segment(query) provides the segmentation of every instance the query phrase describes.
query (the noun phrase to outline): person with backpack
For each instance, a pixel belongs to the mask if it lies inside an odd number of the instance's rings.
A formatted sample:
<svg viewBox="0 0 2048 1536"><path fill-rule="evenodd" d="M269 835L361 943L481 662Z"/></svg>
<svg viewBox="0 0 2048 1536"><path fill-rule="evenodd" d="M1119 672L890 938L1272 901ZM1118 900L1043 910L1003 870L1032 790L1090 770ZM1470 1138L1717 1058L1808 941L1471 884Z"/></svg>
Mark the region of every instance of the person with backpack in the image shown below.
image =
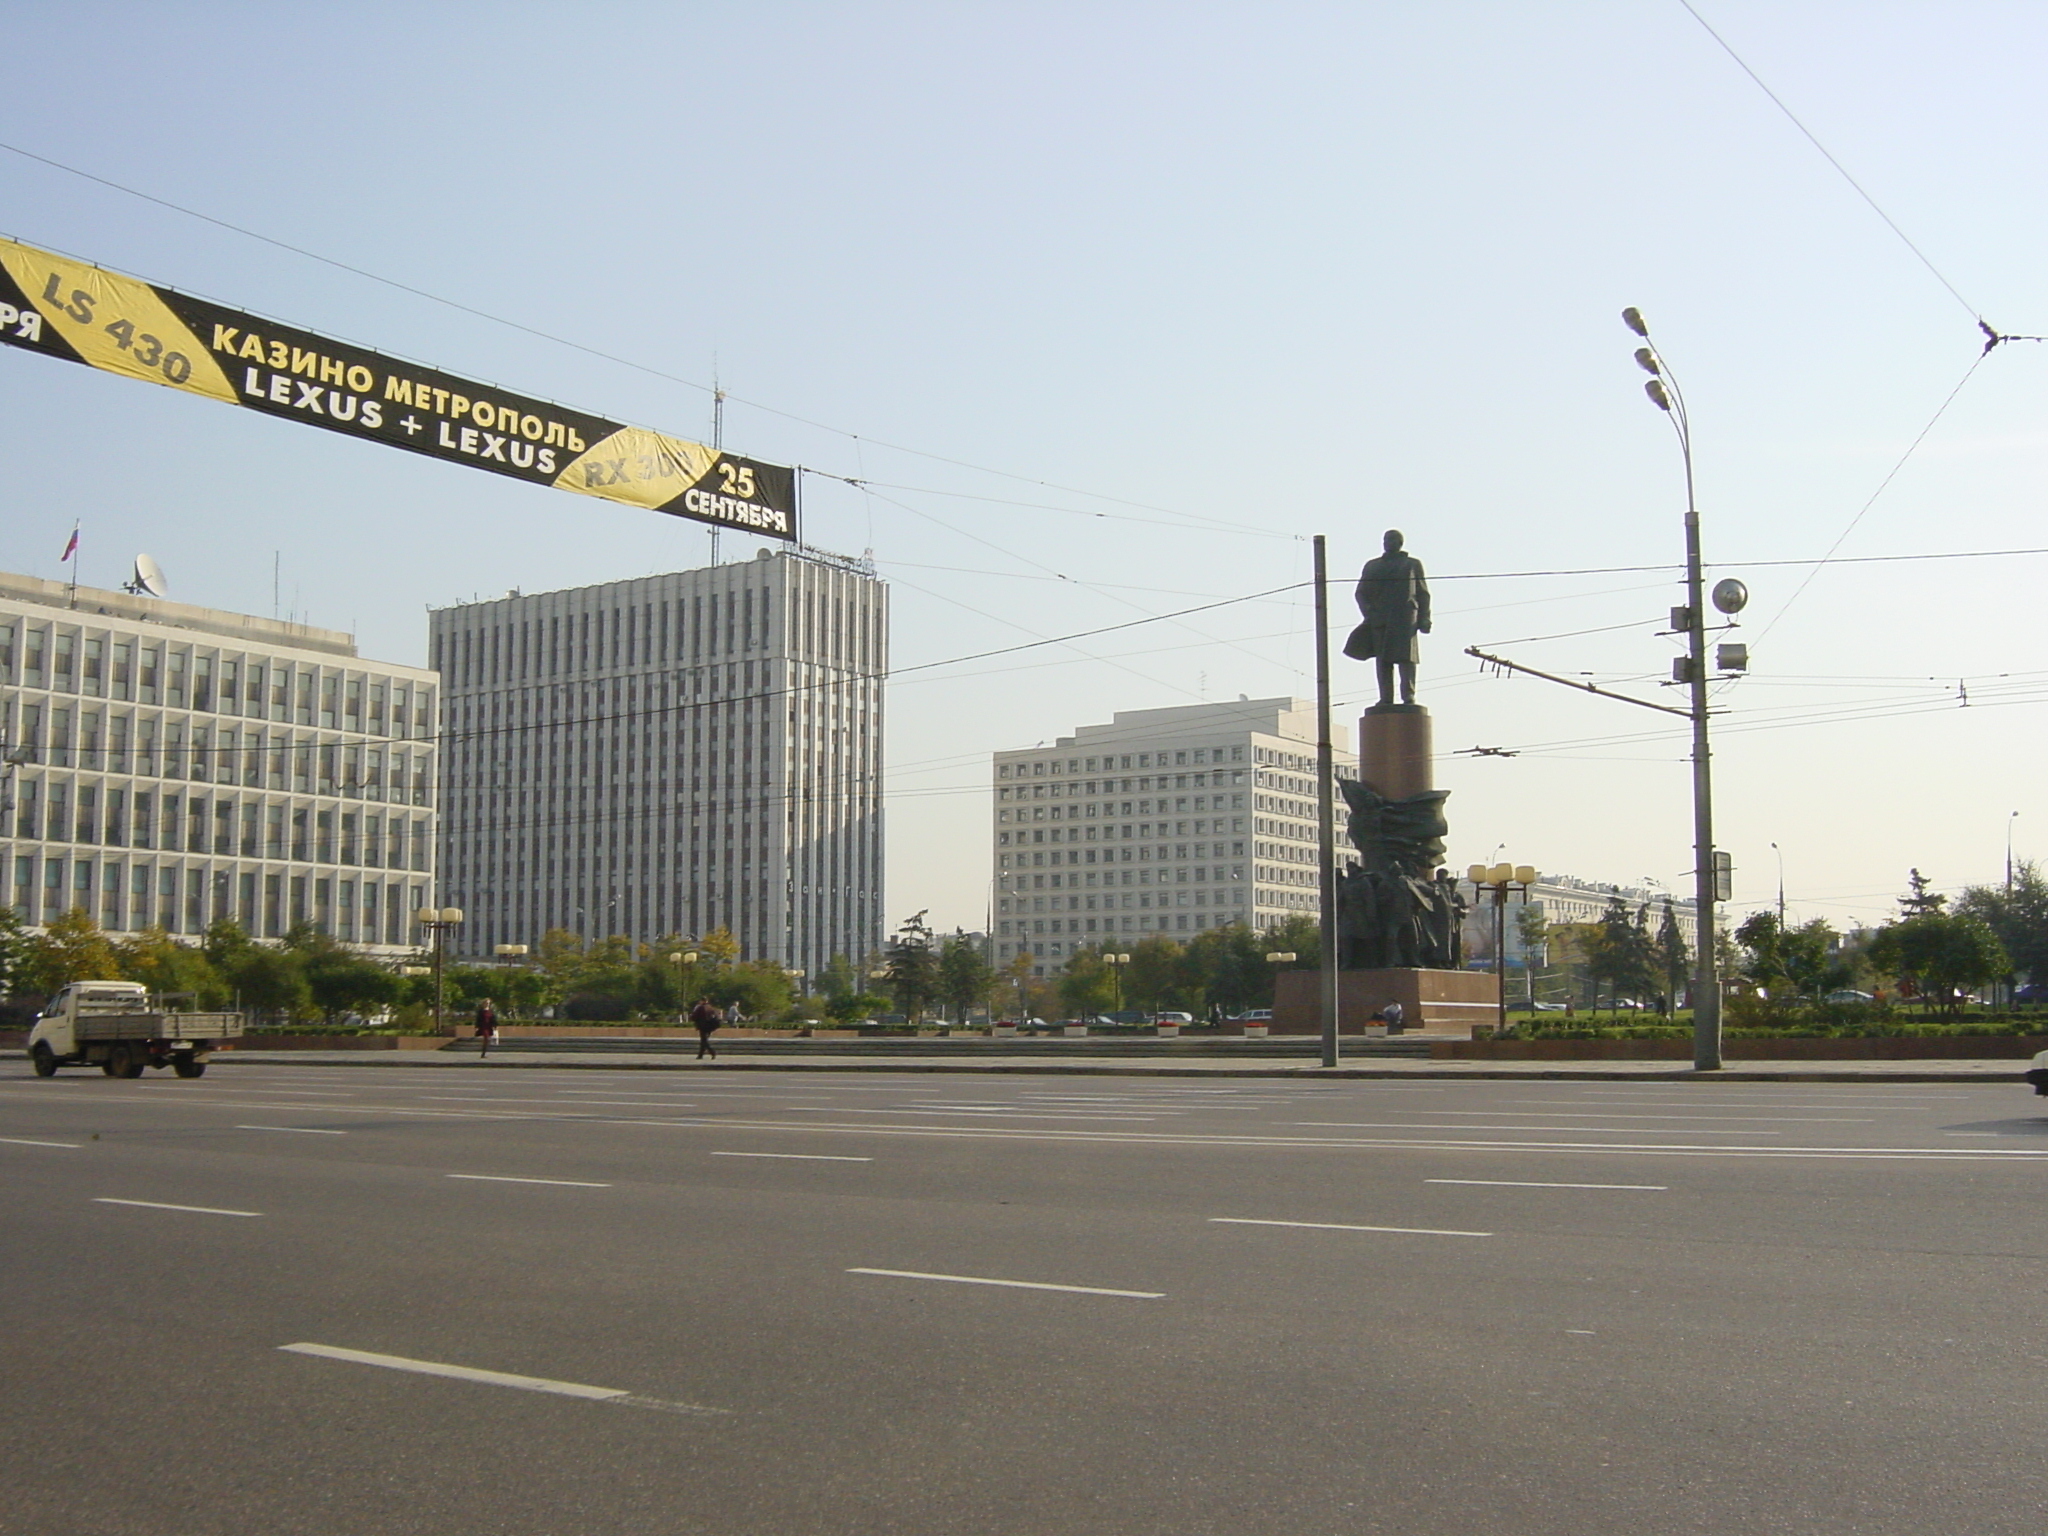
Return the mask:
<svg viewBox="0 0 2048 1536"><path fill-rule="evenodd" d="M700 1037L700 1047L696 1059L703 1059L707 1056L715 1060L717 1054L711 1043L712 1034L725 1023L724 1015L719 1008L705 997L699 999L691 1010L690 1018Z"/></svg>

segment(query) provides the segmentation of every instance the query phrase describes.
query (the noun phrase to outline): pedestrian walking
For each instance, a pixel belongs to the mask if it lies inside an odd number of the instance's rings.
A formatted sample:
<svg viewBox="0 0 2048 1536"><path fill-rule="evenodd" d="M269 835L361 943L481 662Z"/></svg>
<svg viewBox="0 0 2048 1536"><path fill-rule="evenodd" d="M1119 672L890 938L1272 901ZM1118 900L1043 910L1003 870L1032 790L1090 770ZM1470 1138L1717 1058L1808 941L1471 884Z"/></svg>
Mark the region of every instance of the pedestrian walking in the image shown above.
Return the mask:
<svg viewBox="0 0 2048 1536"><path fill-rule="evenodd" d="M479 1003L475 1017L475 1030L481 1046L480 1055L486 1057L495 1038L497 1026L493 1000L487 996Z"/></svg>
<svg viewBox="0 0 2048 1536"><path fill-rule="evenodd" d="M692 1008L689 1018L700 1036L700 1047L696 1059L716 1058L717 1054L711 1043L713 1033L725 1023L725 1014L707 998L700 998Z"/></svg>

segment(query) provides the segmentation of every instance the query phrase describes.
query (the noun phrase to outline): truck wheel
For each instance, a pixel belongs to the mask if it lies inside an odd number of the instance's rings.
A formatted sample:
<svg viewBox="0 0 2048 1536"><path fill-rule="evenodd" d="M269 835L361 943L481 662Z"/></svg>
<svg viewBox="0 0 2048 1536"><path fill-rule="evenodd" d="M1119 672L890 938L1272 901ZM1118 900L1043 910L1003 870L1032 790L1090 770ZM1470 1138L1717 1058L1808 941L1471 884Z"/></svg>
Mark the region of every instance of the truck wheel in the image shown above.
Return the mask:
<svg viewBox="0 0 2048 1536"><path fill-rule="evenodd" d="M58 1063L54 1053L47 1042L37 1042L30 1054L36 1076L46 1078L54 1076L57 1070Z"/></svg>
<svg viewBox="0 0 2048 1536"><path fill-rule="evenodd" d="M206 1069L206 1063L191 1053L179 1053L172 1058L173 1071L180 1078L197 1078L203 1075Z"/></svg>
<svg viewBox="0 0 2048 1536"><path fill-rule="evenodd" d="M99 1064L104 1075L111 1078L120 1076L121 1063L115 1052L111 1051L101 1058Z"/></svg>
<svg viewBox="0 0 2048 1536"><path fill-rule="evenodd" d="M124 1044L118 1044L111 1048L106 1068L108 1075L124 1079L139 1078L142 1074L147 1060L131 1047Z"/></svg>

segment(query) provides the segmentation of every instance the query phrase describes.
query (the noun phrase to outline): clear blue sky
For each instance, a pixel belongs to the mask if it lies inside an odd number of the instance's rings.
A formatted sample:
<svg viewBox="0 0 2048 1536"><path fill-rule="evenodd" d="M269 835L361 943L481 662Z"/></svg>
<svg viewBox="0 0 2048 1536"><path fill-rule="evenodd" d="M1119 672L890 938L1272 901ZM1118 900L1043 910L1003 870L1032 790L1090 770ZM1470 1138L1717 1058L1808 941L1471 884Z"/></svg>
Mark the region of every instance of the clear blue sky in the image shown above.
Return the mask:
<svg viewBox="0 0 2048 1536"><path fill-rule="evenodd" d="M1487 642L1533 664L1655 687L1673 651L1655 632L1678 593L1661 574L1470 580L1454 576L1676 562L1683 500L1672 434L1643 396L1618 309L1641 304L1694 406L1708 558L1749 582L1753 676L1722 694L1718 838L1737 860L1737 913L1775 898L1777 841L1796 913L1874 920L1915 864L1943 888L2000 877L2010 811L2020 853L2048 852L2042 556L1830 566L1764 566L1828 552L1972 364L1978 311L2007 332L2048 332L2048 223L2039 194L2048 13L2035 5L1698 2L1702 13L1839 158L1962 295L1948 291L1676 1L1411 5L220 5L11 7L0 140L467 304L734 394L725 439L742 452L914 490L807 484L810 539L876 557L895 586L895 661L907 666L1300 581L1318 530L1348 573L1397 525L1436 576L1440 619L1423 664L1441 748L1505 745L1521 756L1444 762L1458 866L1493 854L1594 878L1684 882L1691 863L1682 723L1531 682L1477 678L1462 647ZM86 524L86 580L112 585L147 548L185 600L268 613L275 551L288 608L392 660L423 660L428 606L704 563L698 526L504 481L18 353L0 354L0 451L9 467L0 567L51 576L74 518ZM977 927L987 894L987 757L1131 708L1310 689L1305 600L1247 604L1014 659L917 673L891 688L890 912ZM709 395L462 314L0 151L0 232L515 389L689 436L709 433ZM2048 346L2019 342L1992 355L1840 547L1845 557L2048 546L2042 507ZM1366 669L1343 665L1340 697L1358 702Z"/></svg>

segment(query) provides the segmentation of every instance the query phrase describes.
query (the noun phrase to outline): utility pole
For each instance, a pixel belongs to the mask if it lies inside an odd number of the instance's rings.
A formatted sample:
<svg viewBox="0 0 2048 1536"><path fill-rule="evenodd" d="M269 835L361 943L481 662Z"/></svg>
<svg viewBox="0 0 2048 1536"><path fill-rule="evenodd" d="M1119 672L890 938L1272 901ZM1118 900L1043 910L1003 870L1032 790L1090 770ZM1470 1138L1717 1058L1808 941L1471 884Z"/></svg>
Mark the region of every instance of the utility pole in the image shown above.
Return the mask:
<svg viewBox="0 0 2048 1536"><path fill-rule="evenodd" d="M1314 605L1316 638L1317 760L1320 962L1318 982L1321 1022L1321 1065L1332 1068L1339 1063L1339 986L1336 896L1334 786L1335 773L1332 740L1326 539L1319 533L1313 540Z"/></svg>

